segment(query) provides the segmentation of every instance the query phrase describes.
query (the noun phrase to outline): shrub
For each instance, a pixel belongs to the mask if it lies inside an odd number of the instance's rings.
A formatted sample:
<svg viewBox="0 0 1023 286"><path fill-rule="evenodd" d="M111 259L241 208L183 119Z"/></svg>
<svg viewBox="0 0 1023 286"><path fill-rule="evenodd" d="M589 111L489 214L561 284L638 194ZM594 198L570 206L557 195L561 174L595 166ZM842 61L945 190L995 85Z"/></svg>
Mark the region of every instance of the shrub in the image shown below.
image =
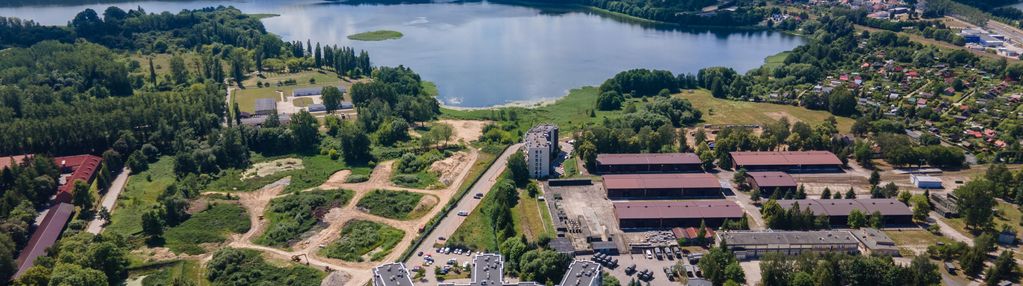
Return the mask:
<svg viewBox="0 0 1023 286"><path fill-rule="evenodd" d="M345 181L347 183L358 183L365 182L369 180L369 176L365 175L360 175L355 174L348 176Z"/></svg>

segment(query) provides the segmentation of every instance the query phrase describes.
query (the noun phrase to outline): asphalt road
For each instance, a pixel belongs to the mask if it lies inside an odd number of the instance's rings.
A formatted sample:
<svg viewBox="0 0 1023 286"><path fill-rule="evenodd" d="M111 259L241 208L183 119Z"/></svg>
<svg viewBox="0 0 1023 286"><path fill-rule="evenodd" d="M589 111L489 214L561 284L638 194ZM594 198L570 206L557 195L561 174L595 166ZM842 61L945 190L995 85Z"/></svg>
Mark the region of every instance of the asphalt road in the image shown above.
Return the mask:
<svg viewBox="0 0 1023 286"><path fill-rule="evenodd" d="M130 172L129 168L124 168L112 183L106 194L102 197L100 205L108 210L108 212L112 212L118 198L125 185ZM101 219L98 215L90 223L87 228L87 232L95 234L99 234L103 229L105 220Z"/></svg>
<svg viewBox="0 0 1023 286"><path fill-rule="evenodd" d="M443 243L440 237L448 238L464 221L466 217L456 215L460 211L474 212L482 199L475 199L474 196L477 193L487 194L496 183L496 181L506 168L508 158L522 147L521 143L512 146L505 150L502 154L484 174L480 178L457 204L455 208L443 218L436 228L431 232L423 242L415 251L415 253L431 254L436 260L434 266L444 265L449 258L457 258L460 263L464 263L467 259L471 259L471 256L442 255L437 254L436 249L432 246L436 243ZM423 258L418 256L413 256L407 263L409 268L422 265L424 262ZM429 281L437 281L432 268L428 268L426 272L426 279Z"/></svg>

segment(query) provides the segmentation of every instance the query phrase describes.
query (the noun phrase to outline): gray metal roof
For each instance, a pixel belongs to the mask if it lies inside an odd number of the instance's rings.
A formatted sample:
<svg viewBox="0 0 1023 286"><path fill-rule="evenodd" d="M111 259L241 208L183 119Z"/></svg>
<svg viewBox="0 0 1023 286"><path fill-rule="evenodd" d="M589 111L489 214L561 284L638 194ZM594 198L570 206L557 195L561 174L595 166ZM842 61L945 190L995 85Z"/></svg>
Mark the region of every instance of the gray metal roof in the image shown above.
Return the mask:
<svg viewBox="0 0 1023 286"><path fill-rule="evenodd" d="M718 236L723 240L731 247L737 247L755 245L824 245L847 244L858 244L858 240L848 231L772 231L728 231L718 232Z"/></svg>

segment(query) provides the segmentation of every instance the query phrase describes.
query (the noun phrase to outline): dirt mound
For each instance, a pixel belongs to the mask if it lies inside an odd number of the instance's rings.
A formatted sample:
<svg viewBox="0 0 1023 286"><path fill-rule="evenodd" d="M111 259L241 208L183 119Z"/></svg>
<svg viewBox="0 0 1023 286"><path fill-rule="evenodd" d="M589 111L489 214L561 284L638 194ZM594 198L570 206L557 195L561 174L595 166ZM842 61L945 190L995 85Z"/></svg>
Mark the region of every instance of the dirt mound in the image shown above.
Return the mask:
<svg viewBox="0 0 1023 286"><path fill-rule="evenodd" d="M328 274L321 282L321 286L344 286L351 279L351 275L347 273L339 271L335 271Z"/></svg>
<svg viewBox="0 0 1023 286"><path fill-rule="evenodd" d="M430 171L439 174L439 180L443 185L447 186L451 185L458 176L463 165L470 160L470 155L466 152L457 152L450 157L437 161L431 164Z"/></svg>
<svg viewBox="0 0 1023 286"><path fill-rule="evenodd" d="M254 178L268 176L280 172L305 169L302 160L297 158L286 158L281 159L253 164L253 165L241 174L241 179L244 180Z"/></svg>

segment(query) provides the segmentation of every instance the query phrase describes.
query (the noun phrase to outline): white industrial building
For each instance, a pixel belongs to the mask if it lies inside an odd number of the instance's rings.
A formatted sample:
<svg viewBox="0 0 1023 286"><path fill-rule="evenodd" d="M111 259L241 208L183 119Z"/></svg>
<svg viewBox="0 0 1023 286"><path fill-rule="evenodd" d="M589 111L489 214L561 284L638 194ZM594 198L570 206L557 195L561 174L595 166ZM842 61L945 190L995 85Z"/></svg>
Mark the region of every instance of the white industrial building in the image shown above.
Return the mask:
<svg viewBox="0 0 1023 286"><path fill-rule="evenodd" d="M551 124L541 124L532 128L526 133L524 145L527 163L527 168L529 173L532 178L546 178L550 176L551 172L551 159L559 152L557 144L558 134L558 126Z"/></svg>
<svg viewBox="0 0 1023 286"><path fill-rule="evenodd" d="M941 179L936 177L919 174L911 174L911 180L912 184L918 188L925 189L942 189L943 187Z"/></svg>

